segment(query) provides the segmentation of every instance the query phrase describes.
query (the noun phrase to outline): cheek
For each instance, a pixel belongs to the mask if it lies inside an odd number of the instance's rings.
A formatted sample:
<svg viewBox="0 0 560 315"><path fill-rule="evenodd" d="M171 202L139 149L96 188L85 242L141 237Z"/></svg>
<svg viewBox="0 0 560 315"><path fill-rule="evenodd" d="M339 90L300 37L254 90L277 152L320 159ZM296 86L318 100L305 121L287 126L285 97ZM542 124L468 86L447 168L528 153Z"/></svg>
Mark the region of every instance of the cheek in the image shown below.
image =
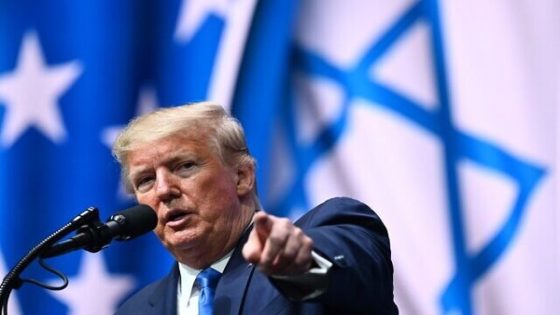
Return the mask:
<svg viewBox="0 0 560 315"><path fill-rule="evenodd" d="M135 197L136 197L136 201L140 204L144 204L150 206L155 211L158 218L158 222L156 227L154 231L155 231L157 236L161 237L163 234L163 227L160 220L160 216L158 206L155 200L149 196L140 194L136 194Z"/></svg>
<svg viewBox="0 0 560 315"><path fill-rule="evenodd" d="M149 206L155 211L159 219L159 213L158 204L156 198L150 196L146 194L135 194L136 200L139 204L143 204Z"/></svg>
<svg viewBox="0 0 560 315"><path fill-rule="evenodd" d="M150 206L155 209L154 204L151 198L145 194L143 194L135 193L135 197L138 203L141 204L145 204Z"/></svg>
<svg viewBox="0 0 560 315"><path fill-rule="evenodd" d="M233 199L237 198L236 190L237 192L235 181L230 177L225 175L215 180L212 180L207 182L203 191L212 192L212 196L213 202L229 202Z"/></svg>
<svg viewBox="0 0 560 315"><path fill-rule="evenodd" d="M165 228L162 224L158 222L158 224L155 229L154 231L156 235L162 243L167 244L169 241L167 237L166 238Z"/></svg>

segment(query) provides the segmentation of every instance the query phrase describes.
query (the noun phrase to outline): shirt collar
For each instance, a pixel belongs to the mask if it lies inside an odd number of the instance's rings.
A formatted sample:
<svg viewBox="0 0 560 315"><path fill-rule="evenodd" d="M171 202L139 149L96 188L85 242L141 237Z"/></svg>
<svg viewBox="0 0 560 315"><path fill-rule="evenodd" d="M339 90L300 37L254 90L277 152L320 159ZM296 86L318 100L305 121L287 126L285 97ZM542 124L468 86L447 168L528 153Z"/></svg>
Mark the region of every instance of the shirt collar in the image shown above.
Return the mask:
<svg viewBox="0 0 560 315"><path fill-rule="evenodd" d="M185 264L178 262L179 266L180 278L178 290L178 295L186 297L187 299L191 296L192 290L196 277L201 271L201 269L196 269L192 268ZM220 259L211 265L210 267L216 270L222 274L233 253L233 249L230 252Z"/></svg>

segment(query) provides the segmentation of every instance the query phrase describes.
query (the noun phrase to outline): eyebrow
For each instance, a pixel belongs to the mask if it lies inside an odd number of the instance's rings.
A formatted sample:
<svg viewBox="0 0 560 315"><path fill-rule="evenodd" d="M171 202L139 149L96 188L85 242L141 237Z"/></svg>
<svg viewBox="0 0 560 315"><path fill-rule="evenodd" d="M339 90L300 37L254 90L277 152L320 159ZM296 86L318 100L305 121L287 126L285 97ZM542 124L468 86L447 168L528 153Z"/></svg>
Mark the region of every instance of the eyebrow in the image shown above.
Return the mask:
<svg viewBox="0 0 560 315"><path fill-rule="evenodd" d="M135 172L130 171L128 177L129 177L129 181L134 187L134 184L135 180L142 176L151 172L152 170L148 169L150 168L146 168L138 171L133 171Z"/></svg>
<svg viewBox="0 0 560 315"><path fill-rule="evenodd" d="M185 152L185 151L176 152L171 156L162 161L159 165L163 165L167 166L171 165L176 164L180 161L187 159L191 159L196 160L196 154L194 154L190 151ZM141 175L153 171L153 167L147 167L141 166L137 167L138 171L133 171L131 166L129 173L129 178L132 180Z"/></svg>

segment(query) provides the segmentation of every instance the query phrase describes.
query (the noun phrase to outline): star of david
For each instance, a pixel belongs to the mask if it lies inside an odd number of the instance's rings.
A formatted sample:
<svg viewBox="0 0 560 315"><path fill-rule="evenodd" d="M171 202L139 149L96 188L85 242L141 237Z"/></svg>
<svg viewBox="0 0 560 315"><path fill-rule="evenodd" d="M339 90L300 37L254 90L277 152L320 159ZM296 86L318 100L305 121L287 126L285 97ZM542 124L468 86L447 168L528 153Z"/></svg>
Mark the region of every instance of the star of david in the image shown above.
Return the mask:
<svg viewBox="0 0 560 315"><path fill-rule="evenodd" d="M352 100L359 98L368 100L371 106L379 106L401 116L407 122L425 131L440 141L444 149L444 164L452 238L455 272L440 296L442 314L457 312L467 315L472 314L472 290L474 285L503 255L511 245L518 231L526 209L527 203L536 186L545 174L544 168L514 155L496 144L457 129L451 118L452 107L447 84L445 58L437 1L421 1L414 4L399 17L382 36L376 39L351 68L341 69L330 63L318 53L300 48L295 55L295 67L306 75L329 80L339 85L345 94L340 115L330 124L326 126L310 144L300 145L296 140L296 133L293 113L288 112L284 118L291 144L291 152L296 170L296 177L275 209L286 214L292 208L309 208L304 185L304 180L315 162L323 155L334 148L347 126ZM494 234L487 244L474 254L466 251L466 239L458 181L457 163L464 159L490 170L506 175L518 186L518 192L504 224ZM404 35L421 19L430 25L436 77L438 104L436 109L426 109L413 100L368 76L368 70Z"/></svg>

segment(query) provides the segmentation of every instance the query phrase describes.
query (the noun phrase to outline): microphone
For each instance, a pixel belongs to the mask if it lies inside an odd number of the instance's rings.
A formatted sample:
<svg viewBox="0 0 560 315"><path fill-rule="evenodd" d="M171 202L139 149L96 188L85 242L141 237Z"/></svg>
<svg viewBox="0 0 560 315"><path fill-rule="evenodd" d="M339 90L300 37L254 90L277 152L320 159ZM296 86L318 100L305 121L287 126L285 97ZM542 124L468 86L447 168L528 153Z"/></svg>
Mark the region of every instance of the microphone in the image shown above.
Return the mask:
<svg viewBox="0 0 560 315"><path fill-rule="evenodd" d="M114 239L121 241L129 240L153 230L157 224L157 216L152 208L146 205L138 205L113 214L105 224L99 221L98 209L90 208L95 218L91 223L81 226L77 231L77 235L69 239L54 244L45 250L41 255L42 258L48 258L57 256L82 248L90 252L97 252L108 246L110 242Z"/></svg>

